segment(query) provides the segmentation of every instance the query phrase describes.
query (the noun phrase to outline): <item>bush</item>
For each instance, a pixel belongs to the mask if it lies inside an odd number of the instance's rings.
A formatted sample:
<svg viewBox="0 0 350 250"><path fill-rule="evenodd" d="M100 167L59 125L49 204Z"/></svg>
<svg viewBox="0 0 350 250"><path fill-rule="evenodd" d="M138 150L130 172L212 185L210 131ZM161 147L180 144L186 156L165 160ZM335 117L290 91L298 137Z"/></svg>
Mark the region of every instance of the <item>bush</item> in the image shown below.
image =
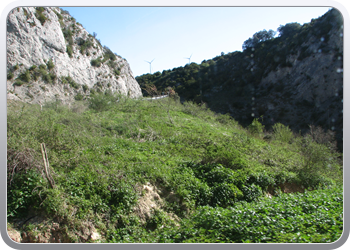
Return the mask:
<svg viewBox="0 0 350 250"><path fill-rule="evenodd" d="M88 49L92 47L93 43L89 40L85 40L81 38L78 40L78 44L80 47L80 53L83 54L84 54L84 52Z"/></svg>
<svg viewBox="0 0 350 250"><path fill-rule="evenodd" d="M102 63L101 59L99 58L97 59L92 59L91 61L91 65L95 67L100 67Z"/></svg>
<svg viewBox="0 0 350 250"><path fill-rule="evenodd" d="M115 105L116 105L117 98L115 95L107 93L105 94L101 93L97 94L95 94L90 98L89 103L89 107L94 110L98 112L104 111L107 110ZM90 92L91 94L91 89Z"/></svg>
<svg viewBox="0 0 350 250"><path fill-rule="evenodd" d="M311 136L307 135L306 135L303 141L304 143L302 146L302 152L304 156L305 161L304 164L303 171L308 173L309 174L316 174L322 172L326 169L327 165L327 162L332 158L331 155L325 146L321 144L318 144L312 140Z"/></svg>
<svg viewBox="0 0 350 250"><path fill-rule="evenodd" d="M104 54L104 61L107 61L109 59L113 61L116 60L116 55L106 46L104 46L105 53Z"/></svg>
<svg viewBox="0 0 350 250"><path fill-rule="evenodd" d="M73 32L68 28L64 28L62 31L63 34L69 45L72 45L73 43Z"/></svg>
<svg viewBox="0 0 350 250"><path fill-rule="evenodd" d="M53 80L54 82L57 78L57 76L53 73L47 73L46 71L42 71L41 74L42 76L42 80L46 82L47 83L53 83Z"/></svg>
<svg viewBox="0 0 350 250"><path fill-rule="evenodd" d="M24 149L20 151L9 148L7 152L7 207L8 205L7 214L8 217L20 217L25 216L30 209L38 206L39 197L38 193L42 190L44 183L38 170L35 151L29 148Z"/></svg>
<svg viewBox="0 0 350 250"><path fill-rule="evenodd" d="M86 92L89 88L85 83L83 86L82 84L83 91Z"/></svg>
<svg viewBox="0 0 350 250"><path fill-rule="evenodd" d="M253 183L254 184L248 184L243 186L242 190L243 194L243 199L248 202L257 201L257 199L263 195L263 191L262 191L261 187Z"/></svg>
<svg viewBox="0 0 350 250"><path fill-rule="evenodd" d="M80 85L75 82L72 77L68 76L66 77L62 77L61 79L64 84L67 83L72 87L76 89L79 89Z"/></svg>
<svg viewBox="0 0 350 250"><path fill-rule="evenodd" d="M309 134L314 142L325 145L332 150L336 151L336 147L335 132L330 130L329 129L326 133L321 127L315 127L314 125L310 125L309 127L310 129Z"/></svg>
<svg viewBox="0 0 350 250"><path fill-rule="evenodd" d="M9 72L7 75L7 79L9 80L13 79L14 75L12 72Z"/></svg>
<svg viewBox="0 0 350 250"><path fill-rule="evenodd" d="M17 63L14 67L13 65L13 71L15 71L19 69L19 65Z"/></svg>
<svg viewBox="0 0 350 250"><path fill-rule="evenodd" d="M202 161L200 162L203 164L209 163L212 164L212 163L217 164L221 164L226 167L232 169L240 169L245 167L246 166L246 162L242 157L240 153L237 150L225 143L225 144L221 145L217 145L215 144L206 146Z"/></svg>
<svg viewBox="0 0 350 250"><path fill-rule="evenodd" d="M26 83L24 83L24 82L18 79L14 82L14 84L12 85L16 86L20 86Z"/></svg>
<svg viewBox="0 0 350 250"><path fill-rule="evenodd" d="M32 78L29 70L26 70L25 72L20 75L19 75L18 79L26 83L29 83L30 82Z"/></svg>
<svg viewBox="0 0 350 250"><path fill-rule="evenodd" d="M226 168L219 164L197 164L189 163L183 166L176 172L184 176L187 184L183 185L182 183L175 183L174 186L178 186L185 187L186 190L190 190L192 197L195 201L196 204L201 206L205 205L225 207L232 205L237 201L243 199L243 194L238 186L242 186L242 181L240 176L241 175L230 169Z"/></svg>
<svg viewBox="0 0 350 250"><path fill-rule="evenodd" d="M29 69L29 71L34 72L36 71L37 67L36 65L32 65Z"/></svg>
<svg viewBox="0 0 350 250"><path fill-rule="evenodd" d="M256 135L260 137L263 133L264 129L264 125L261 124L257 118L254 118L253 122L248 126L248 130L251 134Z"/></svg>
<svg viewBox="0 0 350 250"><path fill-rule="evenodd" d="M80 93L79 93L75 96L75 100L78 101L79 101L83 100L84 96Z"/></svg>
<svg viewBox="0 0 350 250"><path fill-rule="evenodd" d="M7 190L7 207L8 205L7 213L7 217L21 217L26 216L31 207L35 207L39 205L39 197L38 193L42 186L41 181L41 177L35 170L30 170L26 173L24 172L16 174L13 179L11 184Z"/></svg>
<svg viewBox="0 0 350 250"><path fill-rule="evenodd" d="M284 125L280 123L277 123L272 126L272 127L274 134L275 139L284 142L288 143L292 140L293 136L293 132L290 130L288 126L284 126Z"/></svg>
<svg viewBox="0 0 350 250"><path fill-rule="evenodd" d="M46 71L43 75L42 73L42 80L46 82L47 83L52 83L51 75L46 73Z"/></svg>
<svg viewBox="0 0 350 250"><path fill-rule="evenodd" d="M229 183L223 182L225 183L220 183L212 187L212 191L213 195L212 194L210 205L216 207L214 206L226 207L232 205L237 201L243 197L243 195L242 191L237 188L233 183Z"/></svg>
<svg viewBox="0 0 350 250"><path fill-rule="evenodd" d="M73 49L71 45L67 45L66 50L66 51L70 58L74 57L73 56Z"/></svg>
<svg viewBox="0 0 350 250"><path fill-rule="evenodd" d="M51 59L46 63L48 64L46 64L48 69L50 70L54 68L55 66L52 61Z"/></svg>
<svg viewBox="0 0 350 250"><path fill-rule="evenodd" d="M63 16L59 13L56 11L53 12L57 15L57 16L59 20L63 20Z"/></svg>
<svg viewBox="0 0 350 250"><path fill-rule="evenodd" d="M46 10L42 7L36 7L36 11L35 15L38 20L40 21L41 25L44 25L45 22L48 18L43 14L43 10L44 11Z"/></svg>

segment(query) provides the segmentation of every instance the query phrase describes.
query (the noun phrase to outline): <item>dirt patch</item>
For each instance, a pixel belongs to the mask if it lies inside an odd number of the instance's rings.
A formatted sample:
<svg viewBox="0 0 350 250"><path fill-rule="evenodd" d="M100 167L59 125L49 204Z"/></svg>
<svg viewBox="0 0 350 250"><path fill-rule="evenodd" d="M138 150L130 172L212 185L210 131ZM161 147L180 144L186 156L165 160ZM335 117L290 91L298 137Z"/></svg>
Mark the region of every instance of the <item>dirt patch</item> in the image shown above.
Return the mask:
<svg viewBox="0 0 350 250"><path fill-rule="evenodd" d="M162 209L165 204L165 199L167 200L171 199L178 202L180 201L173 193L169 193L164 190L162 190L155 186L148 183L139 188L139 190L142 194L138 202L138 206L135 206L134 211L139 217L144 224L148 218L151 218L153 210L161 210L165 213L176 223L179 219L175 214L166 212Z"/></svg>
<svg viewBox="0 0 350 250"><path fill-rule="evenodd" d="M163 204L163 200L161 198L159 194L160 191L154 186L153 187L150 183L146 183L148 184L142 186L141 189L141 193L143 194L140 198L138 202L138 204L134 209L134 210L139 217L140 217L141 221L145 222L147 218L150 218L152 209L160 209Z"/></svg>
<svg viewBox="0 0 350 250"><path fill-rule="evenodd" d="M21 223L21 231L16 229L8 229L8 233L11 239L17 242L22 243L65 243L82 242L80 243L89 242L99 242L101 239L101 235L97 231L94 226L91 222L84 222L80 224L73 229L72 228L68 229L68 226L55 222L44 217L38 216L37 216L25 221L24 225Z"/></svg>

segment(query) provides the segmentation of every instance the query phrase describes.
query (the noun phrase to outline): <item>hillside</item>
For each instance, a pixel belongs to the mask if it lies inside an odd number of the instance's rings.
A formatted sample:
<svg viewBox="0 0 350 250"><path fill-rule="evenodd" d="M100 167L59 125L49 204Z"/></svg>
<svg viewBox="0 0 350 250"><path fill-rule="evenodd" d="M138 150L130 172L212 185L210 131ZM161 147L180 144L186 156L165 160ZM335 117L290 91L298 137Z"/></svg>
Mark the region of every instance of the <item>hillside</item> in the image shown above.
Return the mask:
<svg viewBox="0 0 350 250"><path fill-rule="evenodd" d="M114 53L107 46L102 46L96 35L89 34L68 12L56 7L23 7L14 9L8 14L7 25L7 99L11 99L31 103L43 103L57 99L66 104L89 97L91 93L109 91L116 92L133 97L138 97L142 96L141 90L133 75L128 62L120 56Z"/></svg>
<svg viewBox="0 0 350 250"><path fill-rule="evenodd" d="M289 128L279 124L274 125L274 133L266 134L262 126L256 119L246 130L228 115L215 114L204 106L199 106L190 102L181 103L171 98L152 100L133 99L109 94L96 94L88 101L80 101L69 107L56 102L42 106L11 101L8 105L7 164L7 213L9 233L14 240L22 242L190 242L334 242L340 237L343 229L342 155L336 152L331 135L317 129L305 136L293 135Z"/></svg>
<svg viewBox="0 0 350 250"><path fill-rule="evenodd" d="M163 90L170 86L178 93L183 100L192 100L198 103L205 102L214 111L225 114L229 114L242 125L247 126L258 117L268 130L277 122L287 125L296 133L306 133L309 129L309 125L321 126L325 130L335 130L339 149L342 150L343 106L342 100L343 96L343 46L342 29L343 21L340 13L333 8L323 16L303 25L296 23L290 23L280 27L278 37L262 40L250 46L244 46L243 52L238 51L218 56L210 60L205 60L200 64L192 63L185 66L152 74L146 74L136 78L143 89L148 85L155 85L159 90ZM246 41L248 45L254 38L250 38Z"/></svg>
<svg viewBox="0 0 350 250"><path fill-rule="evenodd" d="M303 133L293 133L291 126L306 124L323 125L324 109L328 108L331 115L337 115L342 106L342 74L335 69L341 69L342 41L337 34L341 29L336 11L332 10L318 20L302 27L292 25L293 29L284 29L284 35L245 48L244 52L235 52L206 61L199 65L193 63L177 69L145 75L137 79L145 91L145 95L166 91L168 96L161 99L142 98L141 88L134 78L127 61L103 46L66 12L58 8L24 8L13 9L8 19L7 132L7 230L10 238L21 243L287 243L330 243L338 240L343 231L343 155L337 147L334 131L315 126ZM342 126L337 119L333 121L336 132ZM271 120L276 113L282 113L281 117ZM328 76L319 77L320 70ZM282 124L287 118L290 114L289 123ZM315 49L322 49L317 53L310 53ZM316 122L309 122L313 116Z"/></svg>

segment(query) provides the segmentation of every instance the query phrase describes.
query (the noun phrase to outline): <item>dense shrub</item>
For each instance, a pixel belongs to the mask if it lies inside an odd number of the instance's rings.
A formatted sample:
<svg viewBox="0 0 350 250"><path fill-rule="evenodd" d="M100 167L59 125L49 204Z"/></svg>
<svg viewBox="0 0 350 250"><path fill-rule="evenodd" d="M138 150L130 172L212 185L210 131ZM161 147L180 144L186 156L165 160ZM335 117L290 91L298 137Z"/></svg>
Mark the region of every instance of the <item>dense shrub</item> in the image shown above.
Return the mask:
<svg viewBox="0 0 350 250"><path fill-rule="evenodd" d="M83 40L85 39L81 38L78 40L78 44L80 47L80 53L83 54L87 51L85 50L87 50L92 47L93 44L91 40L87 39L88 40Z"/></svg>
<svg viewBox="0 0 350 250"><path fill-rule="evenodd" d="M7 214L8 217L21 217L26 216L30 208L35 208L38 206L40 199L38 194L42 186L41 182L42 182L41 176L34 170L29 170L29 171L21 173L16 174L12 180L11 185L8 186L7 193L7 207L8 205Z"/></svg>
<svg viewBox="0 0 350 250"><path fill-rule="evenodd" d="M29 70L26 70L25 72L19 75L18 79L26 83L29 83L31 81L32 77Z"/></svg>
<svg viewBox="0 0 350 250"><path fill-rule="evenodd" d="M215 144L206 146L206 150L203 156L202 164L209 163L216 163L224 165L226 167L233 169L239 169L243 168L246 164L245 160L243 159L238 151L231 147L229 147L226 143L223 145L217 145Z"/></svg>
<svg viewBox="0 0 350 250"><path fill-rule="evenodd" d="M89 107L94 110L100 112L109 109L114 106L116 105L118 98L117 96L107 92L105 93L94 94L89 100Z"/></svg>
<svg viewBox="0 0 350 250"><path fill-rule="evenodd" d="M289 128L288 126L284 126L284 125L280 123L277 123L272 126L272 127L275 139L279 140L283 142L289 143L293 137L293 133Z"/></svg>
<svg viewBox="0 0 350 250"><path fill-rule="evenodd" d="M67 53L70 58L74 57L73 56L73 47L71 45L67 45L66 50Z"/></svg>
<svg viewBox="0 0 350 250"><path fill-rule="evenodd" d="M250 125L248 127L248 131L253 134L259 136L261 136L263 133L264 129L264 125L263 125L259 122L258 118L254 118L254 119Z"/></svg>
<svg viewBox="0 0 350 250"><path fill-rule="evenodd" d="M80 85L75 82L72 77L68 76L66 77L62 77L61 79L63 84L66 84L67 83L72 87L76 89L79 89Z"/></svg>
<svg viewBox="0 0 350 250"><path fill-rule="evenodd" d="M74 97L75 99L75 100L79 101L83 100L84 96L80 93L79 93Z"/></svg>
<svg viewBox="0 0 350 250"><path fill-rule="evenodd" d="M55 66L51 59L46 63L48 69L50 70L54 68Z"/></svg>
<svg viewBox="0 0 350 250"><path fill-rule="evenodd" d="M104 57L104 61L107 61L108 59L113 61L116 60L116 55L106 46L104 46L104 52L105 50Z"/></svg>
<svg viewBox="0 0 350 250"><path fill-rule="evenodd" d="M95 67L100 67L102 63L101 58L96 58L98 59L92 59L91 61L91 65Z"/></svg>
<svg viewBox="0 0 350 250"><path fill-rule="evenodd" d="M83 86L82 84L83 91L86 92L89 88L85 83Z"/></svg>

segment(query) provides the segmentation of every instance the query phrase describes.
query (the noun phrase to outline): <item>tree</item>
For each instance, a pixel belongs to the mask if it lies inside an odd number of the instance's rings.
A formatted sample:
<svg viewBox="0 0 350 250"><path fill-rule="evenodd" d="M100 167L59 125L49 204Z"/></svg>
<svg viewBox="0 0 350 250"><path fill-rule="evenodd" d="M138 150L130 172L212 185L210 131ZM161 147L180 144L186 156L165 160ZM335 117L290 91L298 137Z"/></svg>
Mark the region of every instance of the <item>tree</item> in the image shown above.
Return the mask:
<svg viewBox="0 0 350 250"><path fill-rule="evenodd" d="M259 42L263 42L271 39L276 35L276 32L270 29L271 30L267 31L265 29L262 31L256 32L254 36L256 36Z"/></svg>
<svg viewBox="0 0 350 250"><path fill-rule="evenodd" d="M97 34L96 32L93 32L93 37L96 38Z"/></svg>
<svg viewBox="0 0 350 250"><path fill-rule="evenodd" d="M270 29L271 30L267 31L264 28L264 30L257 32L253 35L253 37L248 39L243 43L242 48L244 50L248 49L246 48L251 48L255 47L258 43L266 41L272 39L276 34L276 32Z"/></svg>
<svg viewBox="0 0 350 250"><path fill-rule="evenodd" d="M279 32L279 36L282 37L291 37L295 35L299 30L302 26L299 23L295 22L293 23L289 23L283 26L284 25L280 25L280 27L276 30Z"/></svg>

